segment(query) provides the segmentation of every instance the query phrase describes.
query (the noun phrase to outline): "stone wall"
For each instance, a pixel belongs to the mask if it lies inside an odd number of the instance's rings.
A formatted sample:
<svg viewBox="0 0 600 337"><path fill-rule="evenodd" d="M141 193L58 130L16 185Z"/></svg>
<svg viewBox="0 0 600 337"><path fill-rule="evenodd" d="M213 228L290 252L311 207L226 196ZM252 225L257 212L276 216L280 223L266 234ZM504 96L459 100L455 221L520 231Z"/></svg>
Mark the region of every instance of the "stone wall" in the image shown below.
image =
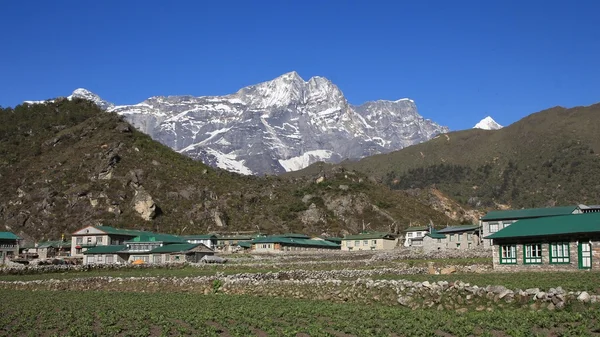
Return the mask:
<svg viewBox="0 0 600 337"><path fill-rule="evenodd" d="M468 233L459 233L454 235L454 239L452 242L447 234L445 239L437 239L426 236L423 240L423 251L427 253L435 251L448 250L462 250L475 249L479 247L481 243L477 234L472 234L470 240L468 239L469 237ZM460 237L460 241L458 241L459 235ZM468 246L470 242L471 246ZM461 246L457 246L458 243Z"/></svg>

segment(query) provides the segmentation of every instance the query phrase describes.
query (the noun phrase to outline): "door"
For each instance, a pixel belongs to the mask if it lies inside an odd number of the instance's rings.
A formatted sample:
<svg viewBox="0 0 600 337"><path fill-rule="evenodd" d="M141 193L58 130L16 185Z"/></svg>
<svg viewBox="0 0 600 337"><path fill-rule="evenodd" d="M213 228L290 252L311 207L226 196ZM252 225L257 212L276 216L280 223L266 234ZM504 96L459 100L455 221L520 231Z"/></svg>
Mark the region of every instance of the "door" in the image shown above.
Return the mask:
<svg viewBox="0 0 600 337"><path fill-rule="evenodd" d="M578 247L579 267L581 269L591 269L592 263L592 253L591 244L588 242L580 242Z"/></svg>

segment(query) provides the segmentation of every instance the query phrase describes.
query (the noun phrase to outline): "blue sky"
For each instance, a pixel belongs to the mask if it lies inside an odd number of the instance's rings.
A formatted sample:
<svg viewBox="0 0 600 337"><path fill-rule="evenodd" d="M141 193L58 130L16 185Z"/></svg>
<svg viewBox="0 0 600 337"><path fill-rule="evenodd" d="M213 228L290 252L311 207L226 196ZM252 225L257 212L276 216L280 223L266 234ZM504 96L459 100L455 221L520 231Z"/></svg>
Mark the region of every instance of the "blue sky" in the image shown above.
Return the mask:
<svg viewBox="0 0 600 337"><path fill-rule="evenodd" d="M117 104L136 103L153 95L218 95L232 93L245 86L274 78L295 69L305 80L316 75L327 77L338 85L352 105L378 99L413 98L421 114L454 130L471 127L488 114L502 124L509 124L533 112L558 105L569 107L600 102L600 29L597 25L600 1L509 0L499 1L426 0L422 1L290 1L286 0L268 1L74 1L55 1L11 1L0 5L0 106L13 106L23 101L68 95L75 88L84 87Z"/></svg>

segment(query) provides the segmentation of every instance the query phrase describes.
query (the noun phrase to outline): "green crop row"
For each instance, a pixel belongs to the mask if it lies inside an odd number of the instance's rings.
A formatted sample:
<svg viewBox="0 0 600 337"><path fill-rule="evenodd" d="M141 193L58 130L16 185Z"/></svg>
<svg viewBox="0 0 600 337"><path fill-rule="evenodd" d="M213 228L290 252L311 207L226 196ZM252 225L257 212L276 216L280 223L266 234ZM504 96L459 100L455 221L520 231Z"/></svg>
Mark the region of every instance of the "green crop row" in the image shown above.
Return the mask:
<svg viewBox="0 0 600 337"><path fill-rule="evenodd" d="M563 311L531 311L527 309L517 309L461 313L431 310L411 310L403 308L374 305L337 304L324 301L225 295L203 295L172 293L147 294L139 293L79 292L12 291L0 290L2 305L0 312L0 336L254 336L339 336L344 334L352 336L495 336L503 335L518 336L595 336L600 330L600 312L597 307L572 307Z"/></svg>

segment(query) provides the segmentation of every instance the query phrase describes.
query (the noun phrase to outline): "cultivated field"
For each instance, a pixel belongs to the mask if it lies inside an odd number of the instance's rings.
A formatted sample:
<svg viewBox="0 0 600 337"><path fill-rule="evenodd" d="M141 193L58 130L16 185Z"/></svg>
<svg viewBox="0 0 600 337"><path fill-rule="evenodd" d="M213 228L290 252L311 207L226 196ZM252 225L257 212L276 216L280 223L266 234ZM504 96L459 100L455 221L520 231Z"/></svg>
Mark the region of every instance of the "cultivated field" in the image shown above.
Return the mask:
<svg viewBox="0 0 600 337"><path fill-rule="evenodd" d="M23 270L21 275L0 275L0 336L445 336L600 336L600 274L594 272L505 274L492 272L487 258L416 259L412 257L370 253L352 254L337 253L231 258L227 265L143 268L97 269L36 274L33 270ZM430 261L437 270L452 266L458 272L448 275L427 275Z"/></svg>

